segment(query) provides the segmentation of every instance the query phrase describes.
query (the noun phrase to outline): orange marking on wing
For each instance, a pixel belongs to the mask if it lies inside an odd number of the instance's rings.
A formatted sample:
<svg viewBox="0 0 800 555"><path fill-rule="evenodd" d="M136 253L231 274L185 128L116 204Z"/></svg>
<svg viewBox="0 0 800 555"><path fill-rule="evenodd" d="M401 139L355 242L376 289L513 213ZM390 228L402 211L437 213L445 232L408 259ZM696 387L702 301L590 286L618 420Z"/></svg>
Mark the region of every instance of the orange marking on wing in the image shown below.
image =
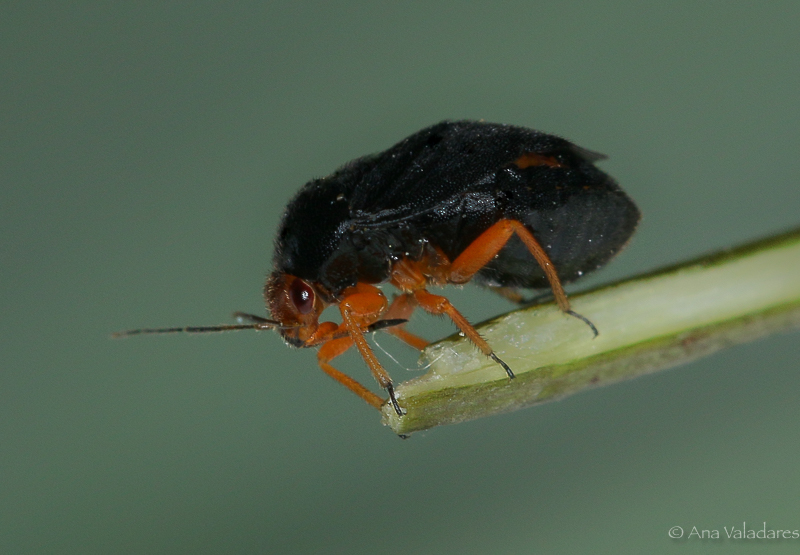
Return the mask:
<svg viewBox="0 0 800 555"><path fill-rule="evenodd" d="M538 166L545 166L557 168L561 168L564 167L555 157L542 155L537 153L525 153L512 163L521 169L525 169L529 167Z"/></svg>

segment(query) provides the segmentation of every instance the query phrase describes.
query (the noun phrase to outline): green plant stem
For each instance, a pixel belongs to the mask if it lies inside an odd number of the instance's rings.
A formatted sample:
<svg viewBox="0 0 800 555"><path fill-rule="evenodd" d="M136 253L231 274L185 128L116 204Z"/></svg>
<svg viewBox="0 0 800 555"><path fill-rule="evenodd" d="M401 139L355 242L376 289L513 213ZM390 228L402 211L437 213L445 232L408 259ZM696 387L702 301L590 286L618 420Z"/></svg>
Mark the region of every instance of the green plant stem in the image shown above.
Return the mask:
<svg viewBox="0 0 800 555"><path fill-rule="evenodd" d="M431 365L427 374L403 383L396 388L397 398L407 413L400 418L390 407L383 406L383 421L398 435L514 410L568 395L590 387L608 384L684 363L729 346L750 341L773 332L800 326L800 228L790 232L640 276L571 297L573 309L591 320L601 332L595 339L587 325L560 312L553 304L535 306L512 312L475 326L497 353L514 371L517 377L510 381L501 367L483 355L463 337L452 336L428 347L421 357Z"/></svg>

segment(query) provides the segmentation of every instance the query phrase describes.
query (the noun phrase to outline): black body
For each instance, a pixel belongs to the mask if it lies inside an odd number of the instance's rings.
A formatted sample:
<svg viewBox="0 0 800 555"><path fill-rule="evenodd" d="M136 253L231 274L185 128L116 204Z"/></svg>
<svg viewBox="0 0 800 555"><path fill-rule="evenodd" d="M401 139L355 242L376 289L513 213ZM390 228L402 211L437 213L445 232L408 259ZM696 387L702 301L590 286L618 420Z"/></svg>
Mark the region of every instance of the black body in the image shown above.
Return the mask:
<svg viewBox="0 0 800 555"><path fill-rule="evenodd" d="M428 244L440 248L452 261L489 226L503 218L518 220L526 225L549 255L562 282L569 282L603 265L621 249L634 231L641 215L632 201L610 177L592 164L603 157L580 148L563 139L526 128L472 121L443 122L419 131L385 151L354 160L327 177L309 181L286 207L276 241L275 270L323 286L321 293L333 302L344 289L358 282L377 283L387 280L393 262L404 256L419 260ZM547 278L523 243L514 235L496 258L480 270L476 278L482 284L527 288L549 288ZM551 162L521 167L514 162L530 152L547 158Z"/></svg>

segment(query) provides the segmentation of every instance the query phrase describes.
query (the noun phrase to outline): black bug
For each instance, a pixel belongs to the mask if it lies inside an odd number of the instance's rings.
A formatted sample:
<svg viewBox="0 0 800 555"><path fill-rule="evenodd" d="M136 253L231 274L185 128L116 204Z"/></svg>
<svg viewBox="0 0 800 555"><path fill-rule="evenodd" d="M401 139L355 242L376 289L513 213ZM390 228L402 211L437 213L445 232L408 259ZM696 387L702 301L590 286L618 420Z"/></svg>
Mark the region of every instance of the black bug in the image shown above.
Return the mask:
<svg viewBox="0 0 800 555"><path fill-rule="evenodd" d="M382 328L418 349L428 342L406 331L403 325L417 306L433 314L446 314L477 347L503 367L510 379L515 375L445 297L428 292L427 287L476 281L516 301L521 299L518 289L550 288L561 310L584 321L597 334L594 324L572 310L562 286L602 266L624 246L634 231L641 215L633 202L610 177L593 165L604 156L583 149L557 137L521 127L473 121L446 121L419 131L385 151L354 160L327 177L309 181L286 207L276 240L273 271L265 287L265 301L273 319L237 314L254 323L247 325L124 332L207 331L246 328L276 328L288 344L297 347L319 346L318 359L321 369L378 409L385 401L329 363L355 344L397 413L402 414L390 378L363 337L365 332ZM318 321L325 307L337 305L342 316L342 324ZM376 284L387 281L401 292L390 304Z"/></svg>

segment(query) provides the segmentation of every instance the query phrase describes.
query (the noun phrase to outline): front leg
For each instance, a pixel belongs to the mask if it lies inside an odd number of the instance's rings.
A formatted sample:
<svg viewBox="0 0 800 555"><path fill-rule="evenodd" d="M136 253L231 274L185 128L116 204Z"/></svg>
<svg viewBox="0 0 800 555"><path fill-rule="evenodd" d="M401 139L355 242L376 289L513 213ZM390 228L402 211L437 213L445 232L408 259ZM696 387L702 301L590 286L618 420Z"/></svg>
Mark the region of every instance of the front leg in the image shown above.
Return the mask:
<svg viewBox="0 0 800 555"><path fill-rule="evenodd" d="M381 290L371 284L360 283L344 291L343 298L338 305L342 316L342 326L349 332L349 337L355 345L374 377L381 387L387 390L391 402L397 414L402 416L403 412L400 408L394 393L393 383L389 375L380 363L364 337L363 333L387 311L388 305L387 301Z"/></svg>

